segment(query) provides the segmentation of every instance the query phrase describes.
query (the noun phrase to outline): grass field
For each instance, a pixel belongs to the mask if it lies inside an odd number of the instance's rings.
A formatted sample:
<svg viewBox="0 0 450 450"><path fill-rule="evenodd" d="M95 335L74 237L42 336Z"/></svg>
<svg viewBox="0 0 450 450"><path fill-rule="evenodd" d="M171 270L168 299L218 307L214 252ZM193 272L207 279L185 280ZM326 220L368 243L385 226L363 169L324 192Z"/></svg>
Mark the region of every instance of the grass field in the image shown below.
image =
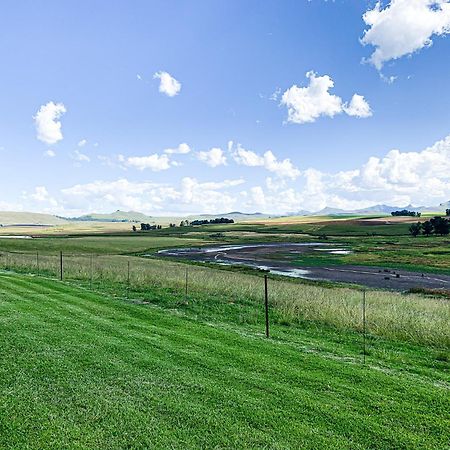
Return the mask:
<svg viewBox="0 0 450 450"><path fill-rule="evenodd" d="M273 325L271 341L264 339L256 326L229 324L218 319L205 322L197 315L106 295L52 280L2 273L0 277L0 352L2 360L0 371L0 447L5 449L64 448L109 449L138 448L263 448L270 449L305 448L430 448L445 448L448 443L449 380L445 360L425 348L388 341L375 345L366 365L361 365L360 334L315 326L298 328Z"/></svg>
<svg viewBox="0 0 450 450"><path fill-rule="evenodd" d="M322 240L326 237L326 242L344 244L353 251L350 255L333 256L332 262L323 257L304 257L299 263L304 265L327 264L340 264L379 265L425 272L438 272L450 274L450 238L440 236L420 237L411 237L408 232L410 218L385 218L380 221L389 220L389 224L380 225L378 219L316 217L308 218L303 217L301 223L278 223L276 219L265 224L256 224L214 225L199 227L178 227L140 233L133 233L128 230L120 232L115 228L116 224L109 224L110 229L101 223L101 228L90 228L89 222L83 223L83 229L67 229L65 234L58 235L53 228L47 235L42 229L35 239L0 239L0 251L39 251L48 253L62 251L69 253L127 254L142 254L169 247L184 247L213 244L265 242L301 242ZM28 234L15 230L17 235ZM118 224L129 227L131 224Z"/></svg>
<svg viewBox="0 0 450 450"><path fill-rule="evenodd" d="M215 242L213 239L190 237L186 237L144 234L136 234L132 235L112 235L90 236L50 237L44 237L33 239L0 239L0 251L31 252L39 251L43 254L49 254L61 251L67 253L90 254L123 254L140 253L168 247L204 245Z"/></svg>
<svg viewBox="0 0 450 450"><path fill-rule="evenodd" d="M147 296L149 302L160 301L154 295L155 289L172 294L171 303L163 296L162 304L169 309L178 307L209 320L227 320L231 323L254 323L257 309L261 303L263 288L262 272L232 271L200 265L191 265L165 260L115 255L102 255L92 258L88 255L66 255L64 259L64 279L95 286L104 291L123 292L129 288L139 296ZM450 303L441 297L372 290L367 290L367 328L374 335L450 349ZM310 283L278 277L270 279L270 294L274 309L274 320L287 326L294 325L307 321L334 326L338 329L360 331L362 327L361 311L362 293L360 289ZM35 253L27 254L0 254L0 267L58 278L60 274L59 254L40 255L38 266ZM184 302L186 269L188 272L188 293L196 296L197 302ZM130 286L128 287L128 263L130 263Z"/></svg>

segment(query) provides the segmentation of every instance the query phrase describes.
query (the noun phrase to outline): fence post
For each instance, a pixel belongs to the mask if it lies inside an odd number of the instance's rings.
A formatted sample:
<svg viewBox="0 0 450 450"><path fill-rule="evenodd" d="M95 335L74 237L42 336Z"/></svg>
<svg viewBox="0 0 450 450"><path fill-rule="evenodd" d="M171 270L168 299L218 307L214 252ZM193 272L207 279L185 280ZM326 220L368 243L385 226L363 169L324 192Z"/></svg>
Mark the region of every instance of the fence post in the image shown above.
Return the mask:
<svg viewBox="0 0 450 450"><path fill-rule="evenodd" d="M90 258L90 289L92 289L93 279L93 256L91 253Z"/></svg>
<svg viewBox="0 0 450 450"><path fill-rule="evenodd" d="M39 251L36 251L36 260L37 272L38 277L40 273L39 255Z"/></svg>
<svg viewBox="0 0 450 450"><path fill-rule="evenodd" d="M269 314L268 295L268 276L264 274L264 283L265 303L265 330L266 338L269 338Z"/></svg>
<svg viewBox="0 0 450 450"><path fill-rule="evenodd" d="M362 311L363 319L363 364L365 364L366 360L366 291L364 288L363 293Z"/></svg>
<svg viewBox="0 0 450 450"><path fill-rule="evenodd" d="M185 274L185 301L187 304L188 292L188 267L186 267Z"/></svg>
<svg viewBox="0 0 450 450"><path fill-rule="evenodd" d="M61 250L60 252L60 281L64 280L63 279L63 254Z"/></svg>
<svg viewBox="0 0 450 450"><path fill-rule="evenodd" d="M127 298L129 298L130 282L130 262L128 258L127 263Z"/></svg>

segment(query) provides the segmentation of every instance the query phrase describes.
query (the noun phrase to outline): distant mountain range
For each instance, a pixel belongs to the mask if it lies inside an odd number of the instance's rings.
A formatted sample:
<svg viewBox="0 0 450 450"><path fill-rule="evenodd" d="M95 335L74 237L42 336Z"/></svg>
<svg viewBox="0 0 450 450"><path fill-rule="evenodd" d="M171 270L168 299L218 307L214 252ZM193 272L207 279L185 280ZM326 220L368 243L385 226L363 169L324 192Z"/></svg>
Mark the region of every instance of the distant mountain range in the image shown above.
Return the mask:
<svg viewBox="0 0 450 450"><path fill-rule="evenodd" d="M248 214L235 211L234 212L214 214L204 214L184 216L164 217L149 216L139 212L129 211L127 212L118 210L109 214L97 214L95 213L78 217L68 218L66 220L77 221L88 221L111 222L119 222L154 223L163 221L165 222L171 219L175 221L183 219L191 220L198 219L209 219L222 217L232 219L236 221L242 221L274 217L269 215L258 213Z"/></svg>
<svg viewBox="0 0 450 450"><path fill-rule="evenodd" d="M450 208L450 200L434 207L425 207L427 206L415 207L411 205L403 207L384 205L382 204L362 209L352 210L346 210L328 207L316 212L312 212L301 210L294 213L283 215L278 215L258 213L244 213L237 211L227 213L211 214L204 214L184 216L163 217L159 216L149 216L139 212L118 210L109 214L97 213L93 213L77 217L64 217L48 214L25 212L16 212L0 211L0 226L13 226L24 225L41 226L48 225L50 226L66 224L72 222L86 221L97 222L116 222L162 224L167 224L173 222L178 224L181 220L210 219L222 217L232 219L237 222L242 222L287 216L306 216L310 215L317 216L342 215L389 215L394 211L405 209L425 213L443 213L446 209Z"/></svg>
<svg viewBox="0 0 450 450"><path fill-rule="evenodd" d="M422 206L416 207L412 205L402 206L404 207L386 205L382 204L372 206L367 208L352 210L346 210L328 207L316 212L300 211L292 215L312 215L316 216L329 215L368 215L385 214L390 215L392 212L405 209L418 212L424 213L428 212L433 213L445 212L446 209L450 208L450 200L437 206Z"/></svg>
<svg viewBox="0 0 450 450"><path fill-rule="evenodd" d="M126 212L126 211L117 210L117 211L108 214L100 213L93 213L77 217L65 218L66 220L75 221L86 221L109 222L138 222L153 223L155 220L155 218L144 214L139 212L131 211Z"/></svg>

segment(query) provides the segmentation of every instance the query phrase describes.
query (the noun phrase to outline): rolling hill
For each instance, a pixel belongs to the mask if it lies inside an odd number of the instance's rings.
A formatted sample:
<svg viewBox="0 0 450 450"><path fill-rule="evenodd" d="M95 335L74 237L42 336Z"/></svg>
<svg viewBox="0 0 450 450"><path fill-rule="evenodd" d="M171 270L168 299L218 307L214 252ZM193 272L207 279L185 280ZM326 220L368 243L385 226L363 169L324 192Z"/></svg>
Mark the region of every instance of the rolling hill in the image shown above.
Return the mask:
<svg viewBox="0 0 450 450"><path fill-rule="evenodd" d="M64 218L49 214L37 213L26 212L22 212L0 211L0 226L10 226L25 225L30 226L60 225L68 223L68 220Z"/></svg>

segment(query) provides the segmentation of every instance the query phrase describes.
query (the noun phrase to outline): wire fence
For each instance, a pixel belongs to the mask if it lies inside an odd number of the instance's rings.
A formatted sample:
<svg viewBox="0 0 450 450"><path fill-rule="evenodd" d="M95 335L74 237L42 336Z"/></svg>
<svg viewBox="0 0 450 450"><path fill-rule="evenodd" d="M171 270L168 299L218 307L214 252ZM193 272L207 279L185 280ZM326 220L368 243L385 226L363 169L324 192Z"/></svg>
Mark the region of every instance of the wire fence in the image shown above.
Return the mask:
<svg viewBox="0 0 450 450"><path fill-rule="evenodd" d="M403 294L394 292L320 286L276 278L270 280L267 286L267 275L262 272L257 276L251 274L182 263L159 259L117 255L33 252L2 252L0 254L0 269L25 273L69 281L76 281L89 288L126 296L137 301L147 301L171 307L184 306L199 316L210 318L214 313L222 317L229 316L231 320L263 328L266 322L266 335L268 336L269 308L271 324L287 325L316 322L351 331L361 334L362 352L365 360L368 337L375 336L440 347L450 348L450 311L449 302L442 299L413 294Z"/></svg>

